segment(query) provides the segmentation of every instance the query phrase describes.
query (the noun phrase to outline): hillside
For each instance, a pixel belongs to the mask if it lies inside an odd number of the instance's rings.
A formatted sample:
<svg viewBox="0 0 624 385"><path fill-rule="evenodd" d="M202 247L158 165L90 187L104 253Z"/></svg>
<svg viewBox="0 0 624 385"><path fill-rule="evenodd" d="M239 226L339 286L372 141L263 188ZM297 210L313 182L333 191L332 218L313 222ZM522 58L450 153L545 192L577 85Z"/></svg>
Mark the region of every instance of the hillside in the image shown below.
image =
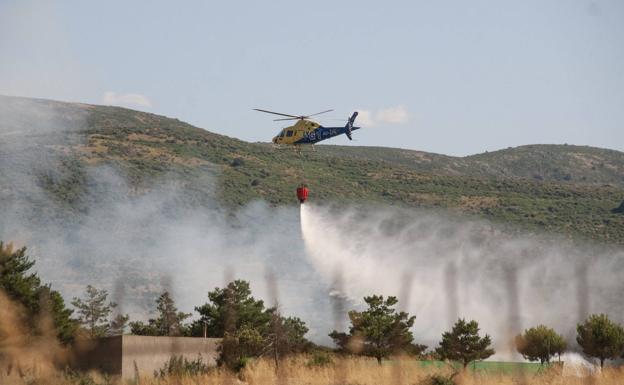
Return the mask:
<svg viewBox="0 0 624 385"><path fill-rule="evenodd" d="M75 217L90 210L91 206L115 199L115 194L140 195L158 185L175 185L179 200L188 205L217 205L232 209L260 198L274 205L295 204L294 189L303 177L301 157L290 151L276 150L267 144L246 142L209 132L178 120L117 107L98 106L0 96L0 209L15 211L19 200L20 214L39 221L52 220L48 199ZM548 231L605 242L624 244L624 215L610 212L624 200L624 153L596 148L560 145L532 145L465 157L455 157L408 150L368 147L318 146L318 152L303 154L306 180L311 188L311 200L318 203L327 201L401 205L412 207L441 208L485 218L517 228L533 231ZM123 182L110 177L110 170L123 177ZM119 188L120 184L127 184L127 190Z"/></svg>
<svg viewBox="0 0 624 385"><path fill-rule="evenodd" d="M455 157L411 150L377 147L324 146L321 151L330 155L379 160L408 167L418 171L437 174L500 178L519 178L566 183L597 184L612 184L624 187L624 154L617 151L585 146L559 145L528 145L464 157Z"/></svg>

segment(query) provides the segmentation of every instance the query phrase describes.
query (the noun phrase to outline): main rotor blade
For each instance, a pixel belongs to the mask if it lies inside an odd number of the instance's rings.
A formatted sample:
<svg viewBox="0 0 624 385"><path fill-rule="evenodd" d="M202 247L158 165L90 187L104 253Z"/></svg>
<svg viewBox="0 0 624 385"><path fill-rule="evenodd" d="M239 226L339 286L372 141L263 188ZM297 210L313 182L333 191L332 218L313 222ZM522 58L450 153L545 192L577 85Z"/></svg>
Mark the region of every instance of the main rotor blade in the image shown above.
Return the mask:
<svg viewBox="0 0 624 385"><path fill-rule="evenodd" d="M332 112L333 110L334 109L331 109L327 110L313 114L307 116L309 117L314 116L322 114L329 112Z"/></svg>
<svg viewBox="0 0 624 385"><path fill-rule="evenodd" d="M253 109L260 112L261 112L273 114L283 116L294 118L298 118L298 116L288 114L280 113L272 111L260 109Z"/></svg>
<svg viewBox="0 0 624 385"><path fill-rule="evenodd" d="M282 118L272 120L274 121L282 121L295 120L299 120L303 118L301 117L294 117L292 118Z"/></svg>

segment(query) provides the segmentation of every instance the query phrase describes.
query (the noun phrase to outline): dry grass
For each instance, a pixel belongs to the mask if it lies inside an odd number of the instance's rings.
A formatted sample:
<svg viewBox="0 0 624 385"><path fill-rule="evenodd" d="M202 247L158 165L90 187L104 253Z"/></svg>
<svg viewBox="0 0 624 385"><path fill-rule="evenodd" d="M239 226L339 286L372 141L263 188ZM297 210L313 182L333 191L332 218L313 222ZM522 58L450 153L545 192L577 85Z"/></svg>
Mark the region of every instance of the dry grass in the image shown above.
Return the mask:
<svg viewBox="0 0 624 385"><path fill-rule="evenodd" d="M259 360L252 363L237 376L224 370L216 369L205 375L193 377L158 378L148 377L142 378L138 381L129 381L128 384L152 385L238 385L242 384L257 385L367 385L400 384L409 385L430 384L432 375L440 375L448 377L451 373L450 369L423 368L412 360L399 360L392 364L378 366L374 360L359 358L336 359L333 364L322 367L307 366L308 358L303 356L283 361L278 371L271 360ZM454 377L456 385L590 385L614 385L624 383L624 370L617 368L611 368L590 377L573 377L563 376L555 371L538 374L492 374L467 372ZM5 372L0 373L0 383L4 385L23 385L30 384L53 385L102 384L120 383L95 374L91 374L92 381L85 377L71 379L60 373L37 376L33 371L27 371L21 375L14 371L12 375L7 376Z"/></svg>
<svg viewBox="0 0 624 385"><path fill-rule="evenodd" d="M303 355L281 361L277 370L272 360L264 359L252 361L240 374L234 374L226 370L215 368L205 375L162 378L146 377L125 383L137 385L231 385L247 384L252 385L417 385L435 384L430 379L435 375L449 378L454 370L450 367L437 368L433 365L425 366L411 358L398 358L379 366L373 358L334 357L333 362L324 366L309 366L311 357ZM59 369L71 354L56 341L51 320L45 317L37 321L37 329L43 334L33 339L23 326L24 310L0 292L0 385L109 385L123 383L97 373L78 374L65 372ZM601 373L586 377L563 376L560 369L552 369L541 374L527 373L462 372L454 377L455 385L614 385L624 384L624 367L606 369Z"/></svg>
<svg viewBox="0 0 624 385"><path fill-rule="evenodd" d="M68 353L57 341L52 319L45 315L36 320L36 326L41 335L36 338L32 337L25 326L25 310L19 305L10 300L4 293L0 291L0 385L25 384L32 384L35 377L44 378L52 375L56 375L58 363L66 358ZM15 378L19 382L13 382Z"/></svg>

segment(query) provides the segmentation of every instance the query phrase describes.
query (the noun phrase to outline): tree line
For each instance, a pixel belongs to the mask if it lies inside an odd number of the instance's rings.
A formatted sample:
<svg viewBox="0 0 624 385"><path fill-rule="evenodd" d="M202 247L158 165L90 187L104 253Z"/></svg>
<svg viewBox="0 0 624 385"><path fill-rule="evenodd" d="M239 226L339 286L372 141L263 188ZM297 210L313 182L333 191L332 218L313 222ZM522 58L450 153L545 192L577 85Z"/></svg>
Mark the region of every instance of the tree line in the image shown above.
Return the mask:
<svg viewBox="0 0 624 385"><path fill-rule="evenodd" d="M129 329L130 334L156 336L188 336L221 338L219 364L239 371L251 357L272 357L277 365L284 356L321 349L305 338L308 328L302 319L282 315L277 307L266 307L263 301L253 297L249 282L236 280L208 292L206 302L194 309L200 317L189 322L191 315L178 310L170 292L164 291L155 301L156 317L145 321L130 321L129 315L113 314L117 304L108 300L108 292L89 285L81 298L75 297L71 302L74 309L67 308L61 295L42 282L36 273L29 272L35 264L26 254L26 248L14 249L11 245L0 242L0 292L23 308L20 314L31 335L45 334L36 320L50 315L59 340L67 344L80 337L93 338L123 334ZM374 357L379 363L393 355L406 355L458 362L465 368L472 362L486 359L494 354L491 337L486 334L481 336L478 321L459 318L449 331L444 332L437 347L427 352L427 346L415 342L412 330L416 317L406 312L397 310L398 299L393 296L372 295L364 298L365 309L348 311L350 325L346 332L333 330L329 335L334 342L338 353ZM624 357L624 328L604 314L593 314L577 326L576 341L584 354L599 360L601 366L608 360ZM517 350L526 360L549 363L554 356L560 355L568 349L566 340L553 329L542 324L528 329L514 338ZM0 335L0 341L8 337Z"/></svg>

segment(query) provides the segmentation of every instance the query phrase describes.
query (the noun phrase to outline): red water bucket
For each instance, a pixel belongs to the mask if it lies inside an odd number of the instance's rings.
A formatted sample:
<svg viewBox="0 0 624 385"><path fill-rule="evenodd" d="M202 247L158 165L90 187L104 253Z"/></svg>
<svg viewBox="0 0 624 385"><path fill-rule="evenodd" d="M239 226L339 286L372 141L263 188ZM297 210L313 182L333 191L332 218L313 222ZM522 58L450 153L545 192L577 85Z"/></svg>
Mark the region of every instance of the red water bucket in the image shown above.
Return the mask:
<svg viewBox="0 0 624 385"><path fill-rule="evenodd" d="M308 188L305 186L299 186L296 191L297 197L301 204L303 204L306 200L308 196Z"/></svg>

